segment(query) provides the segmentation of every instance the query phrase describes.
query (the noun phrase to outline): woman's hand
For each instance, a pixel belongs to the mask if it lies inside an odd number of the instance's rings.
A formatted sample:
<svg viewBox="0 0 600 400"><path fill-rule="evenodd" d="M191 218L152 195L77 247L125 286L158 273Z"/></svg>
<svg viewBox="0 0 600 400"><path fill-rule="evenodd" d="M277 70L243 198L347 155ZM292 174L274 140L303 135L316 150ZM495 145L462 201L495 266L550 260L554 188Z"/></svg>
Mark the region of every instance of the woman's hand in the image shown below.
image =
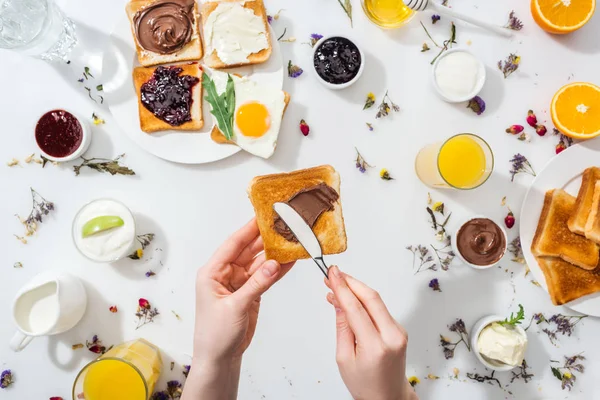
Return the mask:
<svg viewBox="0 0 600 400"><path fill-rule="evenodd" d="M329 270L329 280L324 281L333 292L327 295L327 299L336 309L337 342L336 359L343 380L355 400L412 400L418 398L405 377L406 362L407 333L392 317L378 293L361 282L341 272L337 266L332 266Z"/></svg>
<svg viewBox="0 0 600 400"><path fill-rule="evenodd" d="M190 373L184 393L188 398L217 399L236 399L241 357L250 344L256 328L261 296L276 282L292 268L292 264L280 266L278 262L266 259L264 253L259 254L265 249L255 218L224 242L205 266L198 271L196 282L196 317L193 360Z"/></svg>

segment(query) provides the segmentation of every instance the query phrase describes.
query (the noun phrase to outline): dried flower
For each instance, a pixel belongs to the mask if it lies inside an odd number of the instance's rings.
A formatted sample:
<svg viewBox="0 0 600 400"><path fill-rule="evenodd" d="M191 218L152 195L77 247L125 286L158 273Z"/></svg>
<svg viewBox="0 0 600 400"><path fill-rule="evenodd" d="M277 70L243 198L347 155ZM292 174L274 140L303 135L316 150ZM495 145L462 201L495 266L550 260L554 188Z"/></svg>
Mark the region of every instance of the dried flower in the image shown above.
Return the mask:
<svg viewBox="0 0 600 400"><path fill-rule="evenodd" d="M439 213L443 215L444 213L444 208L445 206L443 202L437 202L433 204L432 209L434 211Z"/></svg>
<svg viewBox="0 0 600 400"><path fill-rule="evenodd" d="M480 115L485 111L486 107L486 105L483 99L479 96L475 96L475 97L471 99L468 103L467 108L469 108L478 115Z"/></svg>
<svg viewBox="0 0 600 400"><path fill-rule="evenodd" d="M94 335L91 341L86 341L86 346L88 350L96 354L104 354L113 347L111 346L107 349L102 343L102 342L98 337L97 335Z"/></svg>
<svg viewBox="0 0 600 400"><path fill-rule="evenodd" d="M153 241L155 237L155 233L148 233L146 234L138 235L136 236L136 240L140 243L141 247L141 248L136 249L134 252L127 256L129 258L134 260L138 260L142 258L144 253L145 248Z"/></svg>
<svg viewBox="0 0 600 400"><path fill-rule="evenodd" d="M361 173L365 173L367 168L371 168L372 166L368 164L361 154L360 153L356 147L355 149L357 154L356 163L356 167Z"/></svg>
<svg viewBox="0 0 600 400"><path fill-rule="evenodd" d="M432 22L432 24L436 24L441 18L440 15L434 14L431 16Z"/></svg>
<svg viewBox="0 0 600 400"><path fill-rule="evenodd" d="M555 150L556 154L559 154L567 148L564 143L560 142L556 145Z"/></svg>
<svg viewBox="0 0 600 400"><path fill-rule="evenodd" d="M148 278L156 275L156 273L151 270L150 270L146 272L145 275Z"/></svg>
<svg viewBox="0 0 600 400"><path fill-rule="evenodd" d="M18 165L19 165L19 160L14 158L13 159L8 162L7 161L7 165L8 167L12 167Z"/></svg>
<svg viewBox="0 0 600 400"><path fill-rule="evenodd" d="M183 365L183 372L182 370L183 375L187 378L189 374L191 367L191 365Z"/></svg>
<svg viewBox="0 0 600 400"><path fill-rule="evenodd" d="M537 313L532 316L528 329L535 320L537 325L544 323L549 325L553 324L557 325L554 329L546 328L542 330L548 337L553 345L555 345L558 338L557 334L559 333L565 336L571 336L576 325L587 316L571 316L560 314L556 314L547 319L542 313Z"/></svg>
<svg viewBox="0 0 600 400"><path fill-rule="evenodd" d="M20 262L15 262L13 266L13 268L18 268L16 269L23 268L23 264Z"/></svg>
<svg viewBox="0 0 600 400"><path fill-rule="evenodd" d="M527 122L530 126L535 128L537 125L537 118L533 110L529 110L527 114L526 120Z"/></svg>
<svg viewBox="0 0 600 400"><path fill-rule="evenodd" d="M32 199L32 210L26 219L21 219L17 214L17 217L26 228L25 236L30 236L37 232L38 223L43 223L43 216L46 216L55 209L54 203L47 200L32 188L30 188ZM15 235L22 243L26 244L27 240L23 237Z"/></svg>
<svg viewBox="0 0 600 400"><path fill-rule="evenodd" d="M542 287L540 283L536 280L531 280L530 282L535 286L542 288L540 287Z"/></svg>
<svg viewBox="0 0 600 400"><path fill-rule="evenodd" d="M454 44L456 44L456 28L455 24L451 21L451 30L449 39L445 40L441 46L437 44L430 34L421 21L421 25L429 38L433 43L437 47L441 49L434 59L430 63L432 66L438 58Z"/></svg>
<svg viewBox="0 0 600 400"><path fill-rule="evenodd" d="M425 52L431 50L429 46L428 46L426 42L424 42L422 46L421 52Z"/></svg>
<svg viewBox="0 0 600 400"><path fill-rule="evenodd" d="M152 307L149 301L141 297L138 302L138 307L135 315L138 319L136 330L145 325L154 322L154 318L160 314L157 308L152 308Z"/></svg>
<svg viewBox="0 0 600 400"><path fill-rule="evenodd" d="M521 133L524 129L525 128L521 125L511 125L510 127L506 129L506 133L509 133L515 135Z"/></svg>
<svg viewBox="0 0 600 400"><path fill-rule="evenodd" d="M527 370L529 367L525 359L524 359L521 365L521 366L518 367L519 371L518 373L511 371L512 375L511 382L512 383L516 380L523 379L524 382L527 383L534 377L534 373L529 373Z"/></svg>
<svg viewBox="0 0 600 400"><path fill-rule="evenodd" d="M292 62L293 61L289 60L288 65L288 76L291 78L296 78L303 74L303 69L296 65L292 64Z"/></svg>
<svg viewBox="0 0 600 400"><path fill-rule="evenodd" d="M514 226L515 222L515 218L513 213L509 208L509 211L507 215L504 220L505 224L508 229L510 229Z"/></svg>
<svg viewBox="0 0 600 400"><path fill-rule="evenodd" d="M537 134L540 136L544 136L547 132L547 128L543 125L537 125L535 129Z"/></svg>
<svg viewBox="0 0 600 400"><path fill-rule="evenodd" d="M74 166L73 167L76 176L79 176L81 168L86 167L101 173L107 172L114 176L118 174L121 175L135 175L135 172L129 168L119 164L120 159L126 155L122 154L113 159L113 160L101 158L94 158L88 159L81 157L83 161L80 165Z"/></svg>
<svg viewBox="0 0 600 400"><path fill-rule="evenodd" d="M3 371L0 375L0 388L5 389L12 385L14 382L14 378L11 370L9 369Z"/></svg>
<svg viewBox="0 0 600 400"><path fill-rule="evenodd" d="M109 311L112 313L117 313L118 311L118 309L116 305L111 306L109 307Z"/></svg>
<svg viewBox="0 0 600 400"><path fill-rule="evenodd" d="M409 384L413 387L414 387L421 382L420 381L419 378L415 376L412 376L408 378Z"/></svg>
<svg viewBox="0 0 600 400"><path fill-rule="evenodd" d="M469 351L471 351L471 347L469 341L469 335L466 329L466 327L462 319L457 319L453 324L448 327L450 331L458 334L461 338L456 342L452 342L447 338L441 335L440 336L440 343L443 348L444 355L446 359L450 359L454 357L454 352L457 346L462 342L466 346Z"/></svg>
<svg viewBox="0 0 600 400"><path fill-rule="evenodd" d="M72 345L72 350L76 350L80 349L84 347L84 344L80 343Z"/></svg>
<svg viewBox="0 0 600 400"><path fill-rule="evenodd" d="M371 133L374 129L372 124L367 122L366 124L370 132L371 130Z"/></svg>
<svg viewBox="0 0 600 400"><path fill-rule="evenodd" d="M521 20L517 18L514 10L512 10L509 15L508 23L504 26L505 28L517 31L521 30L523 28L523 24Z"/></svg>
<svg viewBox="0 0 600 400"><path fill-rule="evenodd" d="M50 397L50 399L48 400L64 400L63 398L58 396L53 396L55 397Z"/></svg>
<svg viewBox="0 0 600 400"><path fill-rule="evenodd" d="M497 66L501 70L503 74L505 79L518 69L521 59L521 57L511 52L505 61L499 60Z"/></svg>
<svg viewBox="0 0 600 400"><path fill-rule="evenodd" d="M309 136L308 135L310 132L310 128L308 124L306 123L304 119L301 119L299 126L300 128L301 133L305 136Z"/></svg>
<svg viewBox="0 0 600 400"><path fill-rule="evenodd" d="M425 270L430 270L437 271L437 266L434 264L430 264L426 269L421 269L428 264L434 261L433 256L429 254L429 250L427 246L418 245L416 246L409 246L405 248L413 253L413 270L415 269L416 255L419 254L420 264L415 273L415 275Z"/></svg>
<svg viewBox="0 0 600 400"><path fill-rule="evenodd" d="M386 90L385 94L380 105L379 105L377 114L376 115L376 119L377 119L388 116L391 110L395 112L399 112L400 110L399 106L394 103L391 99L388 94L388 91Z"/></svg>
<svg viewBox="0 0 600 400"><path fill-rule="evenodd" d="M391 180L395 179L391 177L387 169L384 168L380 170L380 178L383 180Z"/></svg>
<svg viewBox="0 0 600 400"><path fill-rule="evenodd" d="M496 371L492 371L492 372L489 376L485 376L481 375L478 373L468 373L466 374L469 379L476 381L480 383L493 382L497 383L500 388L502 388L502 386L500 382L497 378L493 377Z"/></svg>
<svg viewBox="0 0 600 400"><path fill-rule="evenodd" d="M310 43L311 47L314 47L319 40L323 38L323 35L318 34L316 33L312 33L310 37Z"/></svg>
<svg viewBox="0 0 600 400"><path fill-rule="evenodd" d="M564 365L561 367L555 367L551 365L551 370L553 374L557 379L561 381L561 387L563 391L566 388L568 388L570 392L576 380L576 376L574 372L584 373L585 367L580 363L576 362L580 360L582 361L586 359L585 357L580 354L570 357L564 357L565 359ZM554 360L550 360L551 364L554 363L560 363Z"/></svg>
<svg viewBox="0 0 600 400"><path fill-rule="evenodd" d="M96 125L100 125L105 123L105 121L97 116L94 112L92 115L93 124Z"/></svg>
<svg viewBox="0 0 600 400"><path fill-rule="evenodd" d="M181 319L180 315L175 312L176 311L171 310L173 314L177 320L181 320Z"/></svg>
<svg viewBox="0 0 600 400"><path fill-rule="evenodd" d="M518 154L514 155L510 161L512 164L512 169L510 170L511 178L511 182L514 181L515 176L520 173L526 173L531 175L536 176L535 172L529 161L528 161L526 157L518 153Z"/></svg>
<svg viewBox="0 0 600 400"><path fill-rule="evenodd" d="M352 11L352 7L351 0L338 0L338 2L343 9L350 21L352 28L353 24Z"/></svg>
<svg viewBox="0 0 600 400"><path fill-rule="evenodd" d="M458 368L453 368L453 372L454 378L458 378L460 371Z"/></svg>
<svg viewBox="0 0 600 400"><path fill-rule="evenodd" d="M442 292L439 282L437 278L435 278L430 281L428 286L434 291Z"/></svg>
<svg viewBox="0 0 600 400"><path fill-rule="evenodd" d="M427 379L431 380L435 380L439 379L439 376L434 375L430 373L430 374L427 375Z"/></svg>
<svg viewBox="0 0 600 400"><path fill-rule="evenodd" d="M376 99L375 95L371 92L370 91L367 95L366 100L364 105L363 110L365 110L372 107L374 104Z"/></svg>

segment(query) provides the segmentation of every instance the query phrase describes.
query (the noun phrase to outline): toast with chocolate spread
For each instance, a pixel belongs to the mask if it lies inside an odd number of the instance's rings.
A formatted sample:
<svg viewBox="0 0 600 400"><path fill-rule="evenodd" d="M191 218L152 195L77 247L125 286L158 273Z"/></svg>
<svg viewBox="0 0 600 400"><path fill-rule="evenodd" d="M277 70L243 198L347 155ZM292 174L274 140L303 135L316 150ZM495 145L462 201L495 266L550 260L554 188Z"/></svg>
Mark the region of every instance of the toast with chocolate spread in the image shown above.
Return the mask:
<svg viewBox="0 0 600 400"><path fill-rule="evenodd" d="M260 232L264 242L264 246L267 259L274 259L281 263L287 263L302 259L311 258L289 229L273 209L273 205L278 202L285 202L295 209L312 228L321 246L324 255L341 253L347 249L347 241L340 197L340 176L334 168L328 165L286 173L275 174L255 177L249 185L248 194L255 211Z"/></svg>

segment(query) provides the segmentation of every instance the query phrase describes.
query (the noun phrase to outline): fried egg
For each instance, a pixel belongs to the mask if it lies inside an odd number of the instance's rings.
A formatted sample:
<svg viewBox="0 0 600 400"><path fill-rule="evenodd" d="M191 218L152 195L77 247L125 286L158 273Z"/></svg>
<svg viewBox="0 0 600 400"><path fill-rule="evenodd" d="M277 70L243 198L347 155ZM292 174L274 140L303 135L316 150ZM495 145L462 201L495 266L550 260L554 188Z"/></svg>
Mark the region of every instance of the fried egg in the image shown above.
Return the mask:
<svg viewBox="0 0 600 400"><path fill-rule="evenodd" d="M271 157L276 147L279 132L285 107L285 95L283 91L277 88L261 85L247 77L239 77L232 75L235 93L235 104L232 141L245 151L265 159ZM212 78L219 94L224 92L227 84L228 74L223 72L213 71Z"/></svg>

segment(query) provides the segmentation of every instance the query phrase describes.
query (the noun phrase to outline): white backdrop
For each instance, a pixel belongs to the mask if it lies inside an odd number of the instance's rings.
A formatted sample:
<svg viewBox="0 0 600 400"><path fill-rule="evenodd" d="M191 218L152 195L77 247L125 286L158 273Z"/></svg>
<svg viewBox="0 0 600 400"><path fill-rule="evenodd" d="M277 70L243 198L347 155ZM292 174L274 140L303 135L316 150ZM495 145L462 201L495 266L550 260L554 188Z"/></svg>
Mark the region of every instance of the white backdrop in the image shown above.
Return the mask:
<svg viewBox="0 0 600 400"><path fill-rule="evenodd" d="M422 146L460 132L476 132L489 142L496 155L496 171L482 188L469 192L431 192L434 199L444 201L456 221L472 214L485 214L501 222L507 210L500 205L503 195L516 213L532 177L519 175L511 184L508 160L517 152L527 155L537 172L554 156L555 136L533 137L531 143L520 142L503 132L511 124L524 124L527 109L535 109L541 122L551 125L547 111L553 93L566 82L577 80L599 83L600 16L596 15L584 29L565 37L549 36L533 23L527 2L514 0L500 2L449 0L454 8L504 25L509 11L514 8L526 27L510 41L460 23L457 28L458 45L474 52L488 66L488 80L481 94L488 108L480 117L461 105L441 102L430 86L430 64L435 52L420 53L425 34L418 22L420 18L439 42L447 38L450 20L444 18L432 27L428 13L416 17L406 28L384 32L370 23L355 0L353 29L336 0L266 1L271 14L284 7L274 31L297 37L296 43L281 43L285 64L289 58L306 70L297 80L285 78L284 89L292 95L274 158L266 161L241 153L221 162L197 166L184 166L165 162L136 147L103 107L92 102L76 79L47 63L0 50L0 114L2 141L0 159L3 163L36 152L32 129L39 115L50 109L65 107L89 116L95 111L107 124L93 127L94 137L88 155L108 158L126 152L125 163L136 171L136 177L110 176L86 170L77 178L69 166L1 166L0 234L2 254L0 286L0 369L12 368L17 382L8 390L0 390L0 399L46 399L52 396L70 397L71 384L78 370L95 355L84 349L72 351L71 346L98 334L107 346L142 336L160 346L165 361L161 389L167 379L182 379L179 365L189 363L192 349L195 273L220 242L254 215L245 190L253 176L329 163L341 173L343 206L348 236L348 252L327 259L379 291L396 319L406 326L410 336L407 373L422 379L416 389L422 398L512 398L496 386L466 380L466 372L486 372L463 346L458 348L454 360L444 360L438 334L449 334L446 326L461 316L469 327L481 316L494 313L506 315L522 302L529 318L534 312L555 313L569 310L553 307L547 294L524 277L524 267L506 260L498 270L476 271L454 264L449 272L425 272L414 276L407 244L435 243L425 210L428 189L417 180L413 170L414 156ZM334 311L326 302L322 277L311 261L303 261L264 297L257 334L244 360L239 399L350 399L338 373L334 358ZM516 399L593 398L600 396L594 377L600 364L597 337L600 322L589 318L577 327L572 337L562 337L554 347L545 335L530 329L527 359L536 378L527 384L518 381L509 386ZM37 272L51 269L69 271L85 280L90 305L82 323L64 335L37 339L21 353L12 353L7 346L14 331L10 308L15 292ZM134 211L142 233L153 232L158 236L145 261L100 265L87 261L76 251L71 238L71 221L82 204L104 196L122 200ZM337 93L318 84L310 68L310 47L304 44L312 33L349 35L366 51L365 75L351 88ZM124 17L124 1L101 2L63 0L59 3L100 49L116 20ZM28 215L30 203L29 186L56 203L56 209L26 246L12 236L23 231L14 214ZM585 351L587 372L579 377L570 395L551 374L549 360ZM372 90L380 100L386 89L402 111L382 120L374 120L375 110L361 111L366 94ZM139 296L149 299L162 313L154 323L137 330L134 315ZM513 51L523 56L520 70L505 80L495 65ZM354 145L375 168L362 175L354 167ZM387 182L379 179L378 170L385 166L397 180ZM297 127L301 118L310 124L311 134L304 138ZM426 286L431 278L439 278L443 293L434 292ZM511 377L509 373L495 375L506 385ZM460 369L459 380L448 379L455 367ZM150 268L158 274L150 279L143 275ZM430 373L442 377L435 381L423 379ZM518 234L518 225L508 232L511 239ZM118 305L118 314L108 312L110 305ZM171 359L178 364L173 372L168 371ZM374 123L374 132L368 132L365 122ZM23 269L12 268L16 261L23 262ZM171 310L182 316L178 322Z"/></svg>

